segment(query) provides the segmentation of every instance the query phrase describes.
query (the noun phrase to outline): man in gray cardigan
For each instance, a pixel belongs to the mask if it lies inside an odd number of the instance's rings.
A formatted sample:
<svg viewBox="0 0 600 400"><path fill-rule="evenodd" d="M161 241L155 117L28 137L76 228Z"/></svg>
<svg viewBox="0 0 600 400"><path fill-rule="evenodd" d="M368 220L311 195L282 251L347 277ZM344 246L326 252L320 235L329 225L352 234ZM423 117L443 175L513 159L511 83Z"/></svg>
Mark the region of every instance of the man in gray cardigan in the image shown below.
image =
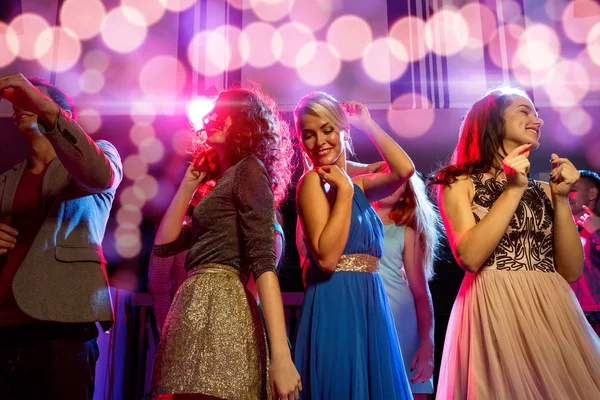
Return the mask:
<svg viewBox="0 0 600 400"><path fill-rule="evenodd" d="M105 141L94 142L76 122L76 108L68 96L49 83L38 79L27 80L21 73L0 78L0 97L13 103L13 120L20 134L29 144L27 159L0 175L0 399L93 399L95 366L98 355L96 321L106 330L113 324L112 308L101 245L115 192L122 178L121 158L113 145Z"/></svg>

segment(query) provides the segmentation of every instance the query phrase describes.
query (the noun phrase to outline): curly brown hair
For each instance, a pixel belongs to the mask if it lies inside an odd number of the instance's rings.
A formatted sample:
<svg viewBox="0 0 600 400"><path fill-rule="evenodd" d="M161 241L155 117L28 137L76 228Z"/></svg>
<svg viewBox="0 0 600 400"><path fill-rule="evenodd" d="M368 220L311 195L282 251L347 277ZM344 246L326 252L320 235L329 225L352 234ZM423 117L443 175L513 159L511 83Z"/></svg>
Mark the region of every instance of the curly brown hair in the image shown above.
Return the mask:
<svg viewBox="0 0 600 400"><path fill-rule="evenodd" d="M278 206L285 200L294 169L294 152L288 124L280 115L272 98L262 92L257 87L250 89L234 88L221 91L216 99L214 109L221 116L230 116L232 121L226 141L228 163L234 165L249 156L255 156L264 164L271 182L276 206ZM192 141L192 156L194 160L202 158L207 151L206 136L198 131Z"/></svg>
<svg viewBox="0 0 600 400"><path fill-rule="evenodd" d="M516 96L529 98L528 94L521 89L509 87L501 87L489 91L469 109L463 121L460 130L459 139L449 164L431 175L429 184L449 185L455 182L459 176L475 174L494 170L498 173L503 170L501 162L507 153L503 145L505 134L505 127L504 112Z"/></svg>

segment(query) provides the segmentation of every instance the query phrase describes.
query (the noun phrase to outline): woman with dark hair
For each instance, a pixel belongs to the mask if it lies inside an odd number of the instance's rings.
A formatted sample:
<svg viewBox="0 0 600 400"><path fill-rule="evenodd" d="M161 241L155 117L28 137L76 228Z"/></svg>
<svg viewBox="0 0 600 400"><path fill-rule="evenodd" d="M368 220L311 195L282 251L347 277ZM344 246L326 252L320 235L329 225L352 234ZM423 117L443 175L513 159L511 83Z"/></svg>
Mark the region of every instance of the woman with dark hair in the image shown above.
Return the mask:
<svg viewBox="0 0 600 400"><path fill-rule="evenodd" d="M389 196L408 180L414 171L412 161L394 140L387 135L371 118L367 107L357 102L340 103L328 94L318 92L306 95L295 109L295 121L302 149L316 168L304 174L298 185L297 199L298 211L306 241L310 272L298 324L294 350L294 360L304 379L302 398L323 400L352 399L409 399L411 395L389 306L381 278L378 272L383 242L383 225L369 202ZM350 124L367 134L379 149L390 168L385 172L359 176L351 180L346 173L346 157L349 150L348 136Z"/></svg>
<svg viewBox="0 0 600 400"><path fill-rule="evenodd" d="M419 174L415 173L408 182L390 196L373 203L374 208L384 224L384 250L380 265L380 271L393 315L404 362L414 399L426 399L429 393L433 393L434 348L434 336L433 306L428 282L433 276L433 264L439 241L441 223L438 212L427 196L424 182Z"/></svg>
<svg viewBox="0 0 600 400"><path fill-rule="evenodd" d="M448 324L437 393L437 399L600 399L600 342L588 324L568 283L578 279L582 271L583 255L581 243L569 208L568 193L580 175L570 161L555 154L551 156L552 172L549 184L529 179L529 152L539 146L540 130L543 123L526 93L519 89L502 88L491 91L473 105L467 114L461 128L459 140L450 165L438 171L433 183L438 185L439 204L450 245L457 261L466 273Z"/></svg>
<svg viewBox="0 0 600 400"><path fill-rule="evenodd" d="M205 129L195 142L193 159L170 206L166 212L156 236L154 255L165 257L187 248L186 267L188 277L177 293L167 316L157 352L152 383L152 394L191 393L225 399L268 399L272 396L284 399L297 399L301 389L300 378L292 362L287 342L281 297L276 272L274 248L274 208L284 200L292 172L291 160L293 153L288 127L275 110L273 101L255 91L232 89L220 93L210 114L205 119ZM191 223L182 227L182 221L194 193L203 179L216 179L216 185L194 209ZM270 340L270 365L268 358L265 335L256 302L245 286L250 273L254 276L264 312Z"/></svg>

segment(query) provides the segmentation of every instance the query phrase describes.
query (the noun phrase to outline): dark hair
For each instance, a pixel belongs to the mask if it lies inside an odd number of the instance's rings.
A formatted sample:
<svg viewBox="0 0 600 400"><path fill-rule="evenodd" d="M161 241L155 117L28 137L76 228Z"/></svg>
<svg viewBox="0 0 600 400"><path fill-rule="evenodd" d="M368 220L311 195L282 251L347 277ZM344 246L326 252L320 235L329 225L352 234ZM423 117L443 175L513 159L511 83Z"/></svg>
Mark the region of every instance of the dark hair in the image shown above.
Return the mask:
<svg viewBox="0 0 600 400"><path fill-rule="evenodd" d="M424 254L423 263L423 267L426 279L430 280L434 274L433 264L435 260L436 251L439 245L442 225L438 210L428 197L424 182L420 173L416 172L406 183L404 192L390 212L390 218L398 225L405 225L414 229L417 234L419 242Z"/></svg>
<svg viewBox="0 0 600 400"><path fill-rule="evenodd" d="M215 103L214 110L232 118L232 122L226 142L228 160L233 166L248 156L256 156L264 165L270 178L275 200L276 207L280 205L285 199L294 168L294 153L288 124L281 118L272 99L256 88L248 89L234 88L221 91ZM192 154L193 159L201 158L203 153L207 152L206 136L199 132L194 136Z"/></svg>
<svg viewBox="0 0 600 400"><path fill-rule="evenodd" d="M43 79L35 77L30 77L32 78L27 78L30 83L36 87L41 88L47 88L49 98L57 104L61 109L70 111L72 115L72 120L77 120L77 114L78 116L77 108L72 98L60 89L54 85L47 81Z"/></svg>
<svg viewBox="0 0 600 400"><path fill-rule="evenodd" d="M585 179L589 182L598 190L598 194L596 197L595 201L599 201L598 200L600 196L600 175L598 175L598 173L592 171L586 170L579 170L580 175L580 179Z"/></svg>
<svg viewBox="0 0 600 400"><path fill-rule="evenodd" d="M528 94L521 89L509 87L501 87L489 91L481 99L474 103L465 116L461 125L458 142L449 164L435 172L430 179L430 184L441 184L448 185L454 183L459 176L481 173L494 169L498 174L502 169L501 161L507 153L503 145L505 134L505 127L504 112L515 97L520 96L529 99Z"/></svg>

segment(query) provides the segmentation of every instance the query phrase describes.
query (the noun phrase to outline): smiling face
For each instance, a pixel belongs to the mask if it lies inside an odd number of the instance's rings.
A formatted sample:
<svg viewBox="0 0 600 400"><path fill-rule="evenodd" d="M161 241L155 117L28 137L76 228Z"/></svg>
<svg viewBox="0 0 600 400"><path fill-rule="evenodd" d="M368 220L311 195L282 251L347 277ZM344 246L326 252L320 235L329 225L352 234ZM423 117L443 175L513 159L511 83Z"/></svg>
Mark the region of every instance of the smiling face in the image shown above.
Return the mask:
<svg viewBox="0 0 600 400"><path fill-rule="evenodd" d="M510 104L504 112L503 117L505 121L505 135L503 143L506 150L508 152L517 147L524 144L531 143L533 150L539 148L539 142L541 131L540 129L544 122L539 118L534 106L530 100L521 96L515 96Z"/></svg>
<svg viewBox="0 0 600 400"><path fill-rule="evenodd" d="M230 116L224 116L224 111L212 111L204 120L204 129L206 130L207 138L207 142L211 147L224 146L232 124L232 120Z"/></svg>
<svg viewBox="0 0 600 400"><path fill-rule="evenodd" d="M346 132L335 127L332 122L323 117L305 113L300 116L299 127L301 130L301 137L304 149L315 166L331 165L335 164L342 167L345 160L345 152Z"/></svg>

